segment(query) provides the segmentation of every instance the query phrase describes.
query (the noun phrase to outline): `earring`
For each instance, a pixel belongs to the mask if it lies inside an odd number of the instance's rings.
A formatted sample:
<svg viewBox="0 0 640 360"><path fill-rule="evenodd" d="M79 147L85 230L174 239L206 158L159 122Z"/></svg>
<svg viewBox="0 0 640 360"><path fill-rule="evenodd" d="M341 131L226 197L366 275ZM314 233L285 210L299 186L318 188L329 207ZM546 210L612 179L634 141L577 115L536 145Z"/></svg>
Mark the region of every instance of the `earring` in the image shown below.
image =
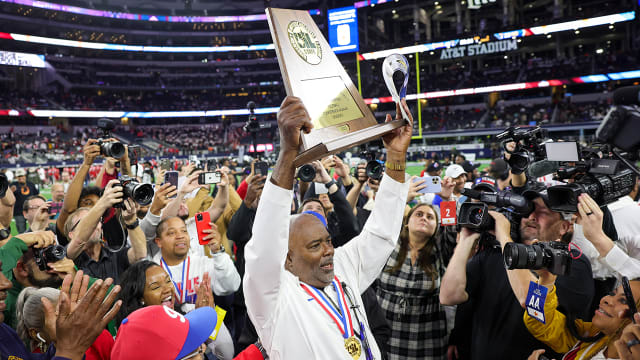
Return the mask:
<svg viewBox="0 0 640 360"><path fill-rule="evenodd" d="M38 346L39 350L43 353L45 353L47 349L47 345L46 342L40 334L39 331L37 334L36 332L36 337L39 341Z"/></svg>
<svg viewBox="0 0 640 360"><path fill-rule="evenodd" d="M144 300L141 300L141 305L145 306L145 304Z"/></svg>

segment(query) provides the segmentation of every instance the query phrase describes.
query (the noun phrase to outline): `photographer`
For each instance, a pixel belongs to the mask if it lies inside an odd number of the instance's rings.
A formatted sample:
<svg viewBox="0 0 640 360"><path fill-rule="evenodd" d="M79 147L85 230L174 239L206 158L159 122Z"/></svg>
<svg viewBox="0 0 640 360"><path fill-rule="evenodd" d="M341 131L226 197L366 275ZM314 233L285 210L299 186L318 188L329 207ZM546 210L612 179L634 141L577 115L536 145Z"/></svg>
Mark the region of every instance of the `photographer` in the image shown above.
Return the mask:
<svg viewBox="0 0 640 360"><path fill-rule="evenodd" d="M92 209L82 208L75 211L65 225L70 241L67 248L67 254L70 259L74 260L75 264L87 274L93 277L104 279L111 277L117 285L120 275L131 264L147 256L146 238L139 226L139 221L136 216L136 205L132 198L124 199L124 208L122 212L122 220L127 229L131 247L127 248L123 245L120 250L115 252L106 250L103 246L103 233L100 218L106 211L114 206L123 202L123 189L120 185L118 180L111 180L107 186L103 195Z"/></svg>
<svg viewBox="0 0 640 360"><path fill-rule="evenodd" d="M26 287L59 287L66 274L75 274L74 262L64 256L58 261L43 264L47 270L42 270L38 262L45 259L39 250L51 248L55 243L55 235L49 231L38 231L19 235L10 239L0 250L0 261L3 267L3 273L12 283L12 289L8 291L5 301L6 307L4 311L5 323L15 329L17 324L15 306L19 293Z"/></svg>
<svg viewBox="0 0 640 360"><path fill-rule="evenodd" d="M128 155L128 146L124 145L125 152L123 156L117 159L112 157L105 156L104 163L96 179L96 183L99 187L104 188L109 181L113 180L118 178L118 173L123 176L131 176L131 170L130 159ZM114 138L110 138L105 141L111 142L115 142L118 140ZM121 167L115 167L119 161Z"/></svg>
<svg viewBox="0 0 640 360"><path fill-rule="evenodd" d="M38 195L39 191L32 182L27 181L25 169L20 168L16 170L16 174L15 174L17 181L10 184L10 190L13 194L15 198L15 202L13 211L13 215L18 233L23 233L27 230L26 220L23 214L23 205L26 199L31 196Z"/></svg>
<svg viewBox="0 0 640 360"><path fill-rule="evenodd" d="M518 319L522 312L530 280L535 280L529 270L505 270L502 249L507 243L512 242L510 232L511 224L503 215L496 212L489 212L495 221L495 240L488 241L484 249L476 254L467 262L476 247L475 242L482 236L466 228L462 229L458 243L442 281L440 299L443 304L451 305L460 304L471 299L474 310L470 320L472 328L471 351L473 359L524 359L540 345L526 330L522 322ZM594 292L590 266L586 260L582 258L572 262L569 275L558 277L561 282L558 286L560 303L567 313L584 315L590 304ZM570 223L564 220L561 214L549 210L541 197L534 198L535 209L530 215L520 221L520 236L523 244L531 244L533 240L546 241L570 237ZM483 279L491 279L490 283Z"/></svg>

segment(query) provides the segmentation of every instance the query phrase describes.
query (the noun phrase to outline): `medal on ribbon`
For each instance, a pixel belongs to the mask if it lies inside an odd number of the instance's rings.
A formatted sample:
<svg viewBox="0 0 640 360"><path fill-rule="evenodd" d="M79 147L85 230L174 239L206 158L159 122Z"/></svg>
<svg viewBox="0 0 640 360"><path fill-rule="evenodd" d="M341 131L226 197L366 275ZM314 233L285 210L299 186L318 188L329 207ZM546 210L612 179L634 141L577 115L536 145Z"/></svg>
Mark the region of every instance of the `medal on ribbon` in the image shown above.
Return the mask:
<svg viewBox="0 0 640 360"><path fill-rule="evenodd" d="M404 107L399 104L401 104L401 99L406 97L409 72L409 64L406 58L400 54L391 54L384 59L382 67L383 78L393 100L399 105L404 120L409 121L409 118L405 111ZM397 90L392 76L398 71L401 72L404 77L403 83L399 91Z"/></svg>
<svg viewBox="0 0 640 360"><path fill-rule="evenodd" d="M301 286L329 316L335 322L345 341L345 350L351 355L353 359L359 359L362 352L362 345L355 335L351 315L349 311L342 285L336 276L332 282L332 284L338 296L338 301L337 310L334 306L325 296L322 291L310 286L301 283Z"/></svg>
<svg viewBox="0 0 640 360"><path fill-rule="evenodd" d="M161 266L168 274L173 283L174 287L175 294L177 295L177 299L179 304L185 303L187 299L187 282L189 279L190 257L187 257L187 259L183 261L182 272L182 281L181 285L178 285L173 278L173 275L167 263L161 257ZM186 266L186 273L185 270L185 264Z"/></svg>

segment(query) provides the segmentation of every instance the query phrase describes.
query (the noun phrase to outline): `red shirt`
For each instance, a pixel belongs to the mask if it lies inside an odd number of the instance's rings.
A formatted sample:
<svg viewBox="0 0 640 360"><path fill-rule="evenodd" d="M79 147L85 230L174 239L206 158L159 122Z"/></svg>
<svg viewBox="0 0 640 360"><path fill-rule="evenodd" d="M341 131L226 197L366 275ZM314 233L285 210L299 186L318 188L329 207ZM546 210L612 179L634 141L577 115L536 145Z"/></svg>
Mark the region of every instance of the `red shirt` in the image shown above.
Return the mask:
<svg viewBox="0 0 640 360"><path fill-rule="evenodd" d="M248 185L246 181L247 180L242 180L236 191L240 197L244 200L245 197L248 189Z"/></svg>

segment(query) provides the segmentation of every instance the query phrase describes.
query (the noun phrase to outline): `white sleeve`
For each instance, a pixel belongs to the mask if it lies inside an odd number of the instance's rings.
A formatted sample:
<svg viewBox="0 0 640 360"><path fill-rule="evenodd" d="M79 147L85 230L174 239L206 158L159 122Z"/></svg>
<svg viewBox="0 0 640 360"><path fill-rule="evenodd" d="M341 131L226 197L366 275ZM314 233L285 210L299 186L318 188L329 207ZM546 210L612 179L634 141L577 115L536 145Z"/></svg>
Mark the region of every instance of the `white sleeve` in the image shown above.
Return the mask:
<svg viewBox="0 0 640 360"><path fill-rule="evenodd" d="M213 254L213 259L203 257L208 264L207 268L209 268L211 272L210 271L211 284L214 294L223 296L224 295L228 295L233 293L239 289L241 281L239 274L234 264L229 255L225 252L221 253ZM214 269L210 269L212 265Z"/></svg>
<svg viewBox="0 0 640 360"><path fill-rule="evenodd" d="M149 211L141 221L139 226L143 231L145 235L147 242L155 240L156 234L156 229L161 220L161 216L155 215Z"/></svg>
<svg viewBox="0 0 640 360"><path fill-rule="evenodd" d="M611 268L621 275L632 279L640 277L640 260L631 257L621 249L618 245L614 245L613 247L602 260L606 264ZM636 236L630 240L636 243L640 243L640 236ZM637 248L633 251L637 252Z"/></svg>
<svg viewBox="0 0 640 360"><path fill-rule="evenodd" d="M361 291L365 291L379 275L397 243L401 229L405 206L409 188L409 182L399 183L388 176L384 175L378 192L376 196L375 206L366 223L361 233L346 244L335 250L335 264L340 267L342 274L352 281L356 281Z"/></svg>
<svg viewBox="0 0 640 360"><path fill-rule="evenodd" d="M272 183L267 178L256 213L251 238L245 247L245 271L243 287L248 314L257 329L262 329L266 323L275 312L281 290L285 261L288 248L289 226L291 205L293 191L282 188Z"/></svg>

